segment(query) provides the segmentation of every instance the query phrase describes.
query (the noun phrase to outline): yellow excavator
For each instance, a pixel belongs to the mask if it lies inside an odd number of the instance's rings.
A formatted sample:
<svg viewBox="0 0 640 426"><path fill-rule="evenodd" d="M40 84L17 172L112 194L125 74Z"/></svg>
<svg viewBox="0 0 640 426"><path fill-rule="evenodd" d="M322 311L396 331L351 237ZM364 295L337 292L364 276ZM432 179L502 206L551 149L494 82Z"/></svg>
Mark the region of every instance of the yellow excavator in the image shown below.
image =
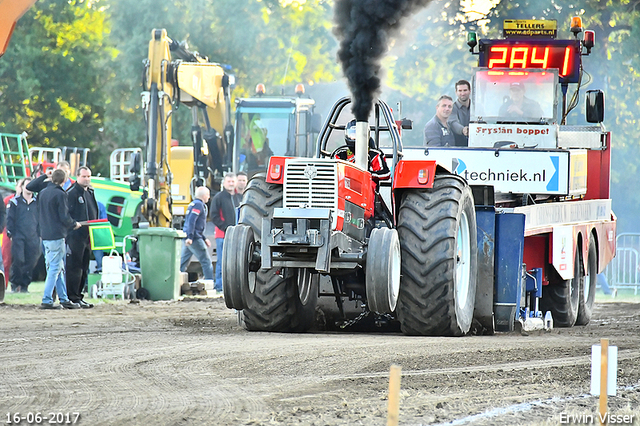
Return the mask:
<svg viewBox="0 0 640 426"><path fill-rule="evenodd" d="M142 214L152 227L167 227L182 228L187 207L197 186L205 185L216 190L214 181L218 181L225 170L230 169L231 157L227 149L228 143L233 140L233 129L231 122L230 89L233 77L227 74L221 64L208 62L207 58L189 50L185 43L179 43L168 37L165 29L154 29L149 44L148 58L145 62L142 101L147 130L144 158L133 158L130 181L131 189L136 190L143 184ZM181 104L190 108L192 114L191 147L172 146L172 114ZM144 160L143 183L138 177Z"/></svg>

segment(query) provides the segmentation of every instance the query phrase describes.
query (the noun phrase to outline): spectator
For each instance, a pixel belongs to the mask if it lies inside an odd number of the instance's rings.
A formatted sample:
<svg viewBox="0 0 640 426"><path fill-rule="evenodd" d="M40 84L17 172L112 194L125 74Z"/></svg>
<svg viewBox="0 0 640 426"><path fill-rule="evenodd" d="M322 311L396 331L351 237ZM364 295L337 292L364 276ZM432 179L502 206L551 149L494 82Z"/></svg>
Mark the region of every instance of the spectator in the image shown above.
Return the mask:
<svg viewBox="0 0 640 426"><path fill-rule="evenodd" d="M436 115L425 125L424 132L424 142L425 146L438 146L442 147L451 146L455 146L455 139L448 122L449 118L451 115L453 107L453 101L451 97L447 95L442 95L438 100L436 107Z"/></svg>
<svg viewBox="0 0 640 426"><path fill-rule="evenodd" d="M242 171L241 171L237 173L236 192L237 193L241 195L243 194L246 188L248 181L248 177L246 172Z"/></svg>
<svg viewBox="0 0 640 426"><path fill-rule="evenodd" d="M56 167L65 171L67 177L65 181L62 186L63 191L68 191L74 183L73 179L70 178L70 166L69 162L63 160L57 163Z"/></svg>
<svg viewBox="0 0 640 426"><path fill-rule="evenodd" d="M213 282L214 278L214 273L211 259L208 248L212 246L209 239L204 236L208 211L206 204L210 198L210 190L206 187L202 186L195 189L195 199L189 204L185 220L184 231L187 235L182 249L180 270L186 272L191 256L195 255L202 267L204 278L207 281Z"/></svg>
<svg viewBox="0 0 640 426"><path fill-rule="evenodd" d="M32 279L32 272L41 254L41 245L38 227L38 207L32 192L25 188L21 194L11 199L8 206L7 221L7 235L12 241L11 245L12 249L11 282L13 290L27 293ZM32 179L26 178L23 183L27 183Z"/></svg>
<svg viewBox="0 0 640 426"><path fill-rule="evenodd" d="M212 220L215 225L216 251L217 259L215 277L215 287L216 291L222 291L222 275L221 264L224 236L227 228L236 224L236 209L239 205L239 197L236 193L236 175L233 173L228 173L224 175L223 186L223 190L214 196L211 203L211 214Z"/></svg>
<svg viewBox="0 0 640 426"><path fill-rule="evenodd" d="M50 174L42 174L28 184L29 188L28 189L34 193L38 193L46 188L51 179ZM56 169L62 169L67 176L63 185L62 186L63 190L66 191L72 186L74 182L69 176L70 170L70 166L68 162L64 161L61 161L56 165Z"/></svg>
<svg viewBox="0 0 640 426"><path fill-rule="evenodd" d="M4 273L5 277L5 288L10 279L10 271L12 262L11 251L11 241L8 236L7 237L6 228L2 233L2 247L0 251L0 259L2 259L2 266L1 268ZM8 208L9 203L12 198L21 194L24 181L24 179L20 179L16 184L16 190L15 194L8 195L4 199L4 205Z"/></svg>
<svg viewBox="0 0 640 426"><path fill-rule="evenodd" d="M7 210L6 205L3 205L0 211L0 232L2 235L6 235L6 229L5 229ZM2 260L2 253L0 249L0 270L2 274L4 281L2 285L6 287L7 280L4 273L5 272L4 263ZM12 291L16 291L13 285L12 286Z"/></svg>
<svg viewBox="0 0 640 426"><path fill-rule="evenodd" d="M65 263L66 251L65 238L69 229L78 229L82 225L72 219L68 211L67 196L62 188L67 176L63 170L57 169L52 173L51 182L39 195L38 199L39 210L39 224L45 250L45 259L47 272L44 293L41 306L42 309L58 309L62 307L69 309L80 309L79 305L70 301L67 295L65 279ZM53 305L53 290L55 286L61 305Z"/></svg>
<svg viewBox="0 0 640 426"><path fill-rule="evenodd" d="M70 250L66 257L66 279L67 293L70 300L85 309L93 308L93 304L84 301L82 291L87 278L91 252L88 226L69 232L67 239L67 244ZM98 219L98 206L91 183L91 170L85 166L81 166L76 173L77 181L67 192L69 212L72 219L78 222L94 220Z"/></svg>
<svg viewBox="0 0 640 426"><path fill-rule="evenodd" d="M605 274L603 273L599 273L601 274L597 274L597 285L601 287L602 290L605 295L611 295L612 297L616 297L617 291L612 291L612 290L609 285Z"/></svg>
<svg viewBox="0 0 640 426"><path fill-rule="evenodd" d="M470 97L471 93L470 88L470 83L465 80L459 80L455 85L457 99L453 106L452 113L449 119L449 128L454 132L455 144L457 146L468 146L469 127L470 119Z"/></svg>

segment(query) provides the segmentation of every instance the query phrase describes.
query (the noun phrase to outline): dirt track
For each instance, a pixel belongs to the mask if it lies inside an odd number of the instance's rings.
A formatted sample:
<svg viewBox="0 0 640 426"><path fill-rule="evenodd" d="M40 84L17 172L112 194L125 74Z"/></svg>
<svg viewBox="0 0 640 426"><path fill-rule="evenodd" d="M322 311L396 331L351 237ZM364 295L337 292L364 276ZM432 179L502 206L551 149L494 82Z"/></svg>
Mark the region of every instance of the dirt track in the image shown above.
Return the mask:
<svg viewBox="0 0 640 426"><path fill-rule="evenodd" d="M590 384L590 347L604 337L619 348L618 396L608 398L611 415L635 415L633 424L640 425L640 304L597 304L592 322L588 326L523 336L517 333L457 338L431 338L407 337L394 333L321 332L306 334L249 333L237 327L234 311L227 310L221 298L195 301L100 304L90 311L42 311L33 306L0 305L1 347L0 422L7 423L7 413L80 413L79 425L386 425L388 374L391 363L402 365L400 425L455 424L492 425L561 424L563 413L593 415L597 424L597 397L587 396Z"/></svg>

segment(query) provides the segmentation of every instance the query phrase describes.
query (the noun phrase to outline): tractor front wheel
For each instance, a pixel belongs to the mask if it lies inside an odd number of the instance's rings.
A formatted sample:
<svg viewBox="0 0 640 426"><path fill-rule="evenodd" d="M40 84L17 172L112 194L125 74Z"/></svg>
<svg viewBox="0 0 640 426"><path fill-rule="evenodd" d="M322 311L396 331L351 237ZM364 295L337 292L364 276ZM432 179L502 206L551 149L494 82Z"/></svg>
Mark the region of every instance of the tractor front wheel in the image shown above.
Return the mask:
<svg viewBox="0 0 640 426"><path fill-rule="evenodd" d="M228 308L233 309L244 309L243 294L248 292L249 286L249 270L254 248L254 237L252 228L243 224L229 227L226 231L221 259L222 261L222 281L225 303Z"/></svg>
<svg viewBox="0 0 640 426"><path fill-rule="evenodd" d="M372 229L367 249L366 278L365 277L367 302L369 310L381 314L391 314L396 308L400 285L401 267L401 258L398 234L395 229L383 228Z"/></svg>

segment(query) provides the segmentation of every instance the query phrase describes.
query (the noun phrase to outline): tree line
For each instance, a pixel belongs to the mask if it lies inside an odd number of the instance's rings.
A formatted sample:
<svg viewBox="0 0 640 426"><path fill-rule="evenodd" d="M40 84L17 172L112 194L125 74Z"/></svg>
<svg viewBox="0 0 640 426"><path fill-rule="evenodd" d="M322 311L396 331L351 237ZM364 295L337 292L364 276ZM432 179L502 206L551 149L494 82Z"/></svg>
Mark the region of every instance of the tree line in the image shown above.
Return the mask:
<svg viewBox="0 0 640 426"><path fill-rule="evenodd" d="M107 175L109 152L118 147L143 146L145 131L140 99L143 65L153 28L166 28L169 36L208 57L210 61L229 65L237 81L233 97L250 96L257 82L265 83L272 94L301 81L308 85L322 85L342 80L342 72L336 58L338 42L332 32L334 25L334 0L39 0L18 22L6 54L0 60L0 132L29 134L29 143L35 146L78 146L91 148L95 171ZM637 160L640 149L636 136L640 112L639 87L640 51L636 46L640 11L636 0L534 0L477 2L433 0L427 7L413 15L393 37L383 63L383 96L390 106L402 101L402 115L414 120L414 130L406 134L408 143L420 143L423 125L433 116L435 101L441 94L454 94L454 84L459 78L470 79L478 59L466 47L466 32L477 31L480 38L500 38L503 19L556 19L560 38L570 38L569 23L572 16L582 16L585 28L596 30L596 47L584 63L585 76L576 117L584 114L584 91L598 87L606 92L606 127L613 132L612 197L622 230L635 231L635 211L640 205L640 194L633 190L637 185ZM191 116L184 110L174 118L174 136L187 141Z"/></svg>

